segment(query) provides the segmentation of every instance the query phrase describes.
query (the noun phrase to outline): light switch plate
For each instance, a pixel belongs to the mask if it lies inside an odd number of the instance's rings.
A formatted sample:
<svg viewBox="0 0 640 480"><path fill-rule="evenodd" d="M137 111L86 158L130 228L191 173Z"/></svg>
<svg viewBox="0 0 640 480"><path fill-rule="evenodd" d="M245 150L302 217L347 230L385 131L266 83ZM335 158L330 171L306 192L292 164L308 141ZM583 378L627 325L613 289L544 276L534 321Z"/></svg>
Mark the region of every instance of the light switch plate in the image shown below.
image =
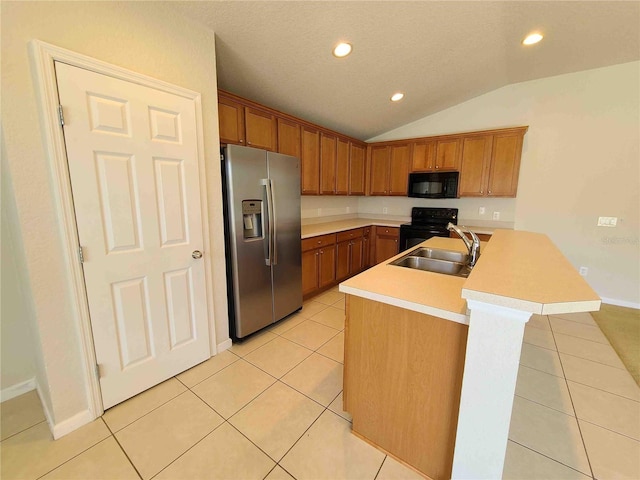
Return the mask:
<svg viewBox="0 0 640 480"><path fill-rule="evenodd" d="M479 213L480 215L484 215L486 211L485 207L479 207Z"/></svg>
<svg viewBox="0 0 640 480"><path fill-rule="evenodd" d="M499 220L500 218L500 212L496 211L494 211L493 214L493 220Z"/></svg>

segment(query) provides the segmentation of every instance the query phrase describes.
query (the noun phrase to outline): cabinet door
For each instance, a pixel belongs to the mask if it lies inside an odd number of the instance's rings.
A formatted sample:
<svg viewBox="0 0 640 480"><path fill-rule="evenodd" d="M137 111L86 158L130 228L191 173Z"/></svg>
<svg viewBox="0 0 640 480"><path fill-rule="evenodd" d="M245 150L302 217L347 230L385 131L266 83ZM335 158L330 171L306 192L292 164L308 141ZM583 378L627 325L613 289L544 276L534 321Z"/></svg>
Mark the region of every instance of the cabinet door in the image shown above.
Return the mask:
<svg viewBox="0 0 640 480"><path fill-rule="evenodd" d="M371 162L370 195L388 195L388 189L389 161L390 148L387 146L375 146L371 148Z"/></svg>
<svg viewBox="0 0 640 480"><path fill-rule="evenodd" d="M299 158L301 157L301 130L300 125L292 121L279 118L277 120L277 129L278 139L277 143L278 147L278 152L284 154L293 156Z"/></svg>
<svg viewBox="0 0 640 480"><path fill-rule="evenodd" d="M336 159L337 137L323 133L321 135L321 142L320 185L320 194L335 194L336 184Z"/></svg>
<svg viewBox="0 0 640 480"><path fill-rule="evenodd" d="M366 148L362 146L351 143L350 145L349 168L349 195L365 195L365 164Z"/></svg>
<svg viewBox="0 0 640 480"><path fill-rule="evenodd" d="M338 195L347 195L349 192L349 141L339 138L337 140L336 176L336 182L335 193Z"/></svg>
<svg viewBox="0 0 640 480"><path fill-rule="evenodd" d="M459 170L461 149L461 139L452 139L450 140L438 140L436 147L436 153L435 170Z"/></svg>
<svg viewBox="0 0 640 480"><path fill-rule="evenodd" d="M408 184L408 177L410 161L410 144L405 145L391 146L390 158L389 179L389 195L400 196L407 196Z"/></svg>
<svg viewBox="0 0 640 480"><path fill-rule="evenodd" d="M360 272L363 268L364 241L363 237L357 238L351 241L350 256L350 264L349 273L352 275Z"/></svg>
<svg viewBox="0 0 640 480"><path fill-rule="evenodd" d="M319 249L316 249L302 252L302 291L303 295L308 295L318 289L319 273Z"/></svg>
<svg viewBox="0 0 640 480"><path fill-rule="evenodd" d="M350 259L351 241L349 240L347 241L341 242L336 245L336 280L340 281L348 277L350 272Z"/></svg>
<svg viewBox="0 0 640 480"><path fill-rule="evenodd" d="M319 250L319 287L321 288L333 284L335 281L336 276L335 272L336 262L336 246L329 246L331 247L326 247Z"/></svg>
<svg viewBox="0 0 640 480"><path fill-rule="evenodd" d="M412 162L411 171L415 172L426 171L431 171L435 170L435 166L436 142L421 142L419 143L414 143L412 153Z"/></svg>
<svg viewBox="0 0 640 480"><path fill-rule="evenodd" d="M392 257L398 253L399 232L399 228L391 227L376 227L375 262L377 264Z"/></svg>
<svg viewBox="0 0 640 480"><path fill-rule="evenodd" d="M245 133L244 106L241 104L225 97L220 96L218 102L219 128L220 142L224 144L234 144L245 145Z"/></svg>
<svg viewBox="0 0 640 480"><path fill-rule="evenodd" d="M301 166L301 194L319 195L319 190L320 151L320 136L318 131L303 126L302 131L302 143Z"/></svg>
<svg viewBox="0 0 640 480"><path fill-rule="evenodd" d="M468 137L463 140L462 161L460 172L458 194L460 197L467 196L482 196L486 195L486 187L491 156L492 143L493 137L489 135L480 137Z"/></svg>
<svg viewBox="0 0 640 480"><path fill-rule="evenodd" d="M249 107L245 107L245 117L246 145L257 148L273 151L277 151L277 121L275 116L268 112Z"/></svg>
<svg viewBox="0 0 640 480"><path fill-rule="evenodd" d="M493 141L493 148L489 172L487 191L488 196L516 197L522 146L523 134L511 134L495 135Z"/></svg>
<svg viewBox="0 0 640 480"><path fill-rule="evenodd" d="M371 266L371 238L369 233L367 233L365 228L365 235L362 240L362 258L363 256L362 264L362 268L365 269Z"/></svg>

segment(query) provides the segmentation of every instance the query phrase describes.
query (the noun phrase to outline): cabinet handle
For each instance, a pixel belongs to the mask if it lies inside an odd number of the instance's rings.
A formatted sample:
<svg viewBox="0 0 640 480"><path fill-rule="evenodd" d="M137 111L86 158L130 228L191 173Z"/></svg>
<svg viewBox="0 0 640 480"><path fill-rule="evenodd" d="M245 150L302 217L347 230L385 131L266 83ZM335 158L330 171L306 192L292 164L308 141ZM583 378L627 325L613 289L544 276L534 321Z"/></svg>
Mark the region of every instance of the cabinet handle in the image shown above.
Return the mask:
<svg viewBox="0 0 640 480"><path fill-rule="evenodd" d="M483 190L481 188L480 193L483 194Z"/></svg>
<svg viewBox="0 0 640 480"><path fill-rule="evenodd" d="M315 256L318 256L319 254L320 253L316 252Z"/></svg>
<svg viewBox="0 0 640 480"><path fill-rule="evenodd" d="M321 249L319 253L322 255L324 253Z"/></svg>
<svg viewBox="0 0 640 480"><path fill-rule="evenodd" d="M247 145L251 145L251 142L247 141Z"/></svg>
<svg viewBox="0 0 640 480"><path fill-rule="evenodd" d="M488 194L491 194L492 193L490 189L488 192Z"/></svg>
<svg viewBox="0 0 640 480"><path fill-rule="evenodd" d="M439 169L439 166L434 167L437 169Z"/></svg>

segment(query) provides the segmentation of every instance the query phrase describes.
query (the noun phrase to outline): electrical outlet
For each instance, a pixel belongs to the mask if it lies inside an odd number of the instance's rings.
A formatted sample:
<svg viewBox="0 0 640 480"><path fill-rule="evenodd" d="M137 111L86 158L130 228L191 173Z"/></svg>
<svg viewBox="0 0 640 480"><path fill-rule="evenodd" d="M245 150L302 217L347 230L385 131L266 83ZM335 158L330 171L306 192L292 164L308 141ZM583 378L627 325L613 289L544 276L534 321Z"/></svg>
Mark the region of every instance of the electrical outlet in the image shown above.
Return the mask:
<svg viewBox="0 0 640 480"><path fill-rule="evenodd" d="M387 214L388 213L388 209L387 207L383 207L383 214Z"/></svg>
<svg viewBox="0 0 640 480"><path fill-rule="evenodd" d="M479 213L480 215L484 215L486 211L485 207L479 207Z"/></svg>
<svg viewBox="0 0 640 480"><path fill-rule="evenodd" d="M499 220L500 218L500 212L496 211L494 211L493 214L493 220Z"/></svg>
<svg viewBox="0 0 640 480"><path fill-rule="evenodd" d="M616 227L617 225L618 218L616 217L599 217L598 220L597 226L612 227Z"/></svg>
<svg viewBox="0 0 640 480"><path fill-rule="evenodd" d="M588 274L588 267L583 266L579 268L579 274L584 277L586 277Z"/></svg>

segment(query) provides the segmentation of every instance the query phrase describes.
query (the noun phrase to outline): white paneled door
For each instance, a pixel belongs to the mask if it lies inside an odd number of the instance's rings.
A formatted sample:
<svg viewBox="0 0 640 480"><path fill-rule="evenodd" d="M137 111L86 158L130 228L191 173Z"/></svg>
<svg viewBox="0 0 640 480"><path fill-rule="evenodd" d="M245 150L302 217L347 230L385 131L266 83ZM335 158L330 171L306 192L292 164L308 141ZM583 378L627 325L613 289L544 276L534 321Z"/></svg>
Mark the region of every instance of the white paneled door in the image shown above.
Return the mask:
<svg viewBox="0 0 640 480"><path fill-rule="evenodd" d="M108 408L210 357L203 248L196 112L193 100L65 64L55 62L58 89L64 116L64 132L78 232L84 258L83 267L104 408Z"/></svg>

